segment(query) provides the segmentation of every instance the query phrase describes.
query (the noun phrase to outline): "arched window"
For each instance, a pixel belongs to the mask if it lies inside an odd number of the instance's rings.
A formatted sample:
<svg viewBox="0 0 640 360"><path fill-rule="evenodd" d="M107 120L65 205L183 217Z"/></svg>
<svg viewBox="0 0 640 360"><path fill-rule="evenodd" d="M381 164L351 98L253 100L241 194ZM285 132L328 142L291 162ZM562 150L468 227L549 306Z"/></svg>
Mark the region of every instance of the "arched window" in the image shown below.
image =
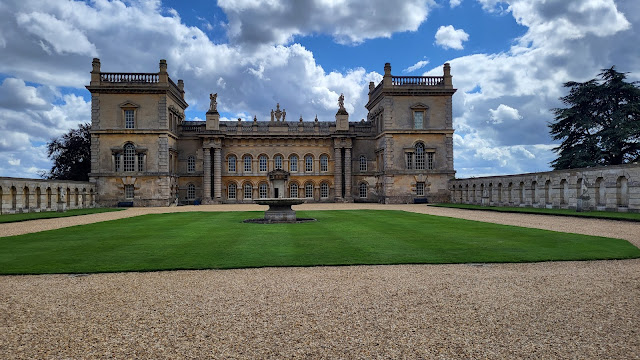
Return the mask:
<svg viewBox="0 0 640 360"><path fill-rule="evenodd" d="M260 184L259 185L259 198L262 199L267 198L268 196L268 190L267 185L266 183L262 183Z"/></svg>
<svg viewBox="0 0 640 360"><path fill-rule="evenodd" d="M193 156L189 156L187 160L187 172L191 173L195 172L196 163L195 162L195 157Z"/></svg>
<svg viewBox="0 0 640 360"><path fill-rule="evenodd" d="M322 183L320 189L320 194L321 198L328 198L329 196L329 185L326 183Z"/></svg>
<svg viewBox="0 0 640 360"><path fill-rule="evenodd" d="M313 158L311 155L307 155L306 157L305 155L305 172L312 172L313 170Z"/></svg>
<svg viewBox="0 0 640 360"><path fill-rule="evenodd" d="M367 198L367 184L365 183L360 183L359 188L359 197L362 198Z"/></svg>
<svg viewBox="0 0 640 360"><path fill-rule="evenodd" d="M290 158L290 172L297 172L298 170L298 159L297 155L292 155Z"/></svg>
<svg viewBox="0 0 640 360"><path fill-rule="evenodd" d="M187 199L189 200L193 200L196 198L196 194L195 185L193 184L188 184L187 193Z"/></svg>
<svg viewBox="0 0 640 360"><path fill-rule="evenodd" d="M362 154L359 158L359 170L363 172L366 171L367 171L367 160L365 156L363 155Z"/></svg>
<svg viewBox="0 0 640 360"><path fill-rule="evenodd" d="M244 172L251 172L252 170L252 157L249 155L245 155L243 159L244 163Z"/></svg>
<svg viewBox="0 0 640 360"><path fill-rule="evenodd" d="M124 171L134 171L135 169L136 153L135 147L132 143L127 143L124 147Z"/></svg>
<svg viewBox="0 0 640 360"><path fill-rule="evenodd" d="M262 172L266 172L267 170L267 156L263 155L259 156L259 171Z"/></svg>
<svg viewBox="0 0 640 360"><path fill-rule="evenodd" d="M24 187L23 192L23 208L25 209L29 209L29 198L30 194L29 189L28 187Z"/></svg>
<svg viewBox="0 0 640 360"><path fill-rule="evenodd" d="M596 180L595 185L596 205L602 206L606 204L605 191L605 183L603 178L599 176Z"/></svg>
<svg viewBox="0 0 640 360"><path fill-rule="evenodd" d="M296 183L291 183L290 186L290 195L288 195L292 198L298 198L298 184Z"/></svg>
<svg viewBox="0 0 640 360"><path fill-rule="evenodd" d="M313 198L313 184L309 183L305 184L305 198Z"/></svg>
<svg viewBox="0 0 640 360"><path fill-rule="evenodd" d="M252 199L252 185L249 183L245 183L244 188L244 199Z"/></svg>
<svg viewBox="0 0 640 360"><path fill-rule="evenodd" d="M231 172L236 172L236 156L234 155L230 155L228 158L228 171Z"/></svg>
<svg viewBox="0 0 640 360"><path fill-rule="evenodd" d="M235 183L230 183L228 186L228 199L236 199L236 194L237 188Z"/></svg>
<svg viewBox="0 0 640 360"><path fill-rule="evenodd" d="M275 169L281 170L283 165L283 157L280 155L276 155L274 158L274 163Z"/></svg>
<svg viewBox="0 0 640 360"><path fill-rule="evenodd" d="M625 176L620 176L617 180L616 185L617 206L621 207L627 207L629 203L629 196L628 181Z"/></svg>
<svg viewBox="0 0 640 360"><path fill-rule="evenodd" d="M425 152L423 143L419 143L415 145L415 169L420 170L424 170L425 168Z"/></svg>
<svg viewBox="0 0 640 360"><path fill-rule="evenodd" d="M320 171L323 172L327 172L328 170L328 156L326 155L321 155L320 158Z"/></svg>
<svg viewBox="0 0 640 360"><path fill-rule="evenodd" d="M568 193L569 189L568 187L568 183L566 179L562 179L560 183L560 203L562 204L566 204L568 199Z"/></svg>

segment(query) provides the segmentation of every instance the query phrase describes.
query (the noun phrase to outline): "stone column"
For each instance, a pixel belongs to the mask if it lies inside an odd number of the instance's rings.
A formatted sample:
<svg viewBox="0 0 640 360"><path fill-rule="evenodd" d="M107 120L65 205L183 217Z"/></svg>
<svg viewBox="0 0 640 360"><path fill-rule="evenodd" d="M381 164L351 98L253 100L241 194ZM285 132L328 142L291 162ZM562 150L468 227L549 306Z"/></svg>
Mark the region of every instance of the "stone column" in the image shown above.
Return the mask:
<svg viewBox="0 0 640 360"><path fill-rule="evenodd" d="M342 159L341 148L335 148L334 157L334 177L335 199L338 200L342 199Z"/></svg>
<svg viewBox="0 0 640 360"><path fill-rule="evenodd" d="M351 194L351 182L352 184L351 173L352 168L351 159L351 148L345 148L344 166L345 166L344 172L345 176L345 181L344 185L345 191L345 199L350 201L352 197Z"/></svg>
<svg viewBox="0 0 640 360"><path fill-rule="evenodd" d="M221 201L221 186L222 182L221 181L221 148L213 148L214 154L214 197L216 201Z"/></svg>
<svg viewBox="0 0 640 360"><path fill-rule="evenodd" d="M204 193L203 197L205 202L209 202L211 199L211 157L210 148L203 148L204 158L204 174L203 183Z"/></svg>

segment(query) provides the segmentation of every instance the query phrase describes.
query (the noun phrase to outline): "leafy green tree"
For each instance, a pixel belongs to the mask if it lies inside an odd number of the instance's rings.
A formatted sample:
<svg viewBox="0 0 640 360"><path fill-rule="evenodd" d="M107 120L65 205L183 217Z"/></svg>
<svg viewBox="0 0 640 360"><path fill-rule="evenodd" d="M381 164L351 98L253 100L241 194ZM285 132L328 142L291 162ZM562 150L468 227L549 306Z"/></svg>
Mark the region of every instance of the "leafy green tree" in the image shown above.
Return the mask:
<svg viewBox="0 0 640 360"><path fill-rule="evenodd" d="M550 163L554 169L561 169L622 164L640 160L640 89L637 82L626 82L626 73L617 72L614 67L603 69L598 78L581 83L571 81L563 85L570 89L568 95L559 99L568 107L551 109L555 115L555 120L548 124L553 139L563 141L554 151L560 156Z"/></svg>
<svg viewBox="0 0 640 360"><path fill-rule="evenodd" d="M77 129L71 129L65 134L60 137L52 139L47 145L48 157L53 160L53 165L49 173L44 172L40 174L43 178L65 180L88 181L91 168L90 133L91 124L79 124Z"/></svg>

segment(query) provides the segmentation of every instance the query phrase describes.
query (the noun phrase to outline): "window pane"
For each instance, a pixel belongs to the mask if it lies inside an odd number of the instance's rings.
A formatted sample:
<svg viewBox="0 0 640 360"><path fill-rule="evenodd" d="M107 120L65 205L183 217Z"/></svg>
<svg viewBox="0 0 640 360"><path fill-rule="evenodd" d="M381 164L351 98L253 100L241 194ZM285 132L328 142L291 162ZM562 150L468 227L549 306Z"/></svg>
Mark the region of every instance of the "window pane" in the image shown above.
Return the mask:
<svg viewBox="0 0 640 360"><path fill-rule="evenodd" d="M308 182L305 186L305 197L308 198L312 198L313 196L313 185L309 183Z"/></svg>
<svg viewBox="0 0 640 360"><path fill-rule="evenodd" d="M328 198L329 194L329 187L327 183L322 183L321 186L321 198Z"/></svg>
<svg viewBox="0 0 640 360"><path fill-rule="evenodd" d="M234 156L229 156L228 159L228 171L231 172L235 172L236 170L236 157Z"/></svg>
<svg viewBox="0 0 640 360"><path fill-rule="evenodd" d="M267 185L263 183L259 185L259 198L264 199L262 198L267 198Z"/></svg>
<svg viewBox="0 0 640 360"><path fill-rule="evenodd" d="M195 186L194 184L190 184L188 185L187 194L187 199L190 200L194 200L196 196L195 193Z"/></svg>
<svg viewBox="0 0 640 360"><path fill-rule="evenodd" d="M244 199L251 199L252 197L252 185L250 184L245 184L244 187Z"/></svg>
<svg viewBox="0 0 640 360"><path fill-rule="evenodd" d="M416 185L416 195L419 196L424 196L424 189L425 183L423 182L417 182Z"/></svg>
<svg viewBox="0 0 640 360"><path fill-rule="evenodd" d="M188 159L187 171L191 173L191 172L195 172L195 157L191 156L189 156Z"/></svg>
<svg viewBox="0 0 640 360"><path fill-rule="evenodd" d="M293 172L297 172L298 170L298 157L296 156L292 156L290 159L290 171Z"/></svg>
<svg viewBox="0 0 640 360"><path fill-rule="evenodd" d="M426 155L428 155L427 169L431 170L433 169L434 157L434 153L432 152L430 152Z"/></svg>
<svg viewBox="0 0 640 360"><path fill-rule="evenodd" d="M313 170L313 159L311 155L305 157L305 171L308 172L312 172Z"/></svg>
<svg viewBox="0 0 640 360"><path fill-rule="evenodd" d="M415 169L421 170L425 169L425 163L424 146L422 143L418 143L415 147Z"/></svg>
<svg viewBox="0 0 640 360"><path fill-rule="evenodd" d="M367 196L367 184L363 183L361 183L359 187L359 197L362 198L366 198Z"/></svg>
<svg viewBox="0 0 640 360"><path fill-rule="evenodd" d="M128 199L133 199L134 197L134 186L132 185L125 185L125 198Z"/></svg>
<svg viewBox="0 0 640 360"><path fill-rule="evenodd" d="M423 122L424 112L422 111L414 111L414 128L417 129L422 129L423 127Z"/></svg>
<svg viewBox="0 0 640 360"><path fill-rule="evenodd" d="M134 171L136 156L135 147L131 144L126 144L124 150L124 171Z"/></svg>
<svg viewBox="0 0 640 360"><path fill-rule="evenodd" d="M138 153L138 171L144 171L144 154L140 153L139 155Z"/></svg>
<svg viewBox="0 0 640 360"><path fill-rule="evenodd" d="M293 198L298 198L298 186L296 183L292 183L290 186L290 197Z"/></svg>
<svg viewBox="0 0 640 360"><path fill-rule="evenodd" d="M125 128L132 129L130 128L134 128L134 110L125 110Z"/></svg>
<svg viewBox="0 0 640 360"><path fill-rule="evenodd" d="M280 157L279 155L274 158L275 165L275 169L282 169L282 163L283 159L281 155Z"/></svg>
<svg viewBox="0 0 640 360"><path fill-rule="evenodd" d="M244 171L247 172L251 172L252 164L252 160L251 156L245 156L244 159Z"/></svg>
<svg viewBox="0 0 640 360"><path fill-rule="evenodd" d="M320 158L320 163L321 169L319 169L323 172L329 171L328 170L328 156L324 155L323 154Z"/></svg>
<svg viewBox="0 0 640 360"><path fill-rule="evenodd" d="M120 171L120 165L121 155L119 153L114 155L115 169L116 173L118 171Z"/></svg>
<svg viewBox="0 0 640 360"><path fill-rule="evenodd" d="M267 170L267 157L265 156L260 156L259 159L259 171L264 172L268 171Z"/></svg>
<svg viewBox="0 0 640 360"><path fill-rule="evenodd" d="M409 152L410 153L406 153L407 170L408 169L413 169L413 153Z"/></svg>
<svg viewBox="0 0 640 360"><path fill-rule="evenodd" d="M228 189L228 198L231 199L236 199L236 184L229 184Z"/></svg>
<svg viewBox="0 0 640 360"><path fill-rule="evenodd" d="M367 171L367 160L365 156L363 154L359 159L359 165L360 171Z"/></svg>

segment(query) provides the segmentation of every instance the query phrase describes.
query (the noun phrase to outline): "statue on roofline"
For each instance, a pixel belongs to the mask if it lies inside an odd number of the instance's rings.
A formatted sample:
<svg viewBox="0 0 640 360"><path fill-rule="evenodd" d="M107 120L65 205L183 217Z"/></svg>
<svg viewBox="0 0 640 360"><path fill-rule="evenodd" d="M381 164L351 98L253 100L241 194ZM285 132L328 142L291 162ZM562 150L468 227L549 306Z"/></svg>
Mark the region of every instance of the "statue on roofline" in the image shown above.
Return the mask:
<svg viewBox="0 0 640 360"><path fill-rule="evenodd" d="M210 107L209 111L212 112L217 112L217 93L213 94L210 94Z"/></svg>
<svg viewBox="0 0 640 360"><path fill-rule="evenodd" d="M339 110L342 111L346 111L344 107L344 95L341 93L338 100Z"/></svg>

